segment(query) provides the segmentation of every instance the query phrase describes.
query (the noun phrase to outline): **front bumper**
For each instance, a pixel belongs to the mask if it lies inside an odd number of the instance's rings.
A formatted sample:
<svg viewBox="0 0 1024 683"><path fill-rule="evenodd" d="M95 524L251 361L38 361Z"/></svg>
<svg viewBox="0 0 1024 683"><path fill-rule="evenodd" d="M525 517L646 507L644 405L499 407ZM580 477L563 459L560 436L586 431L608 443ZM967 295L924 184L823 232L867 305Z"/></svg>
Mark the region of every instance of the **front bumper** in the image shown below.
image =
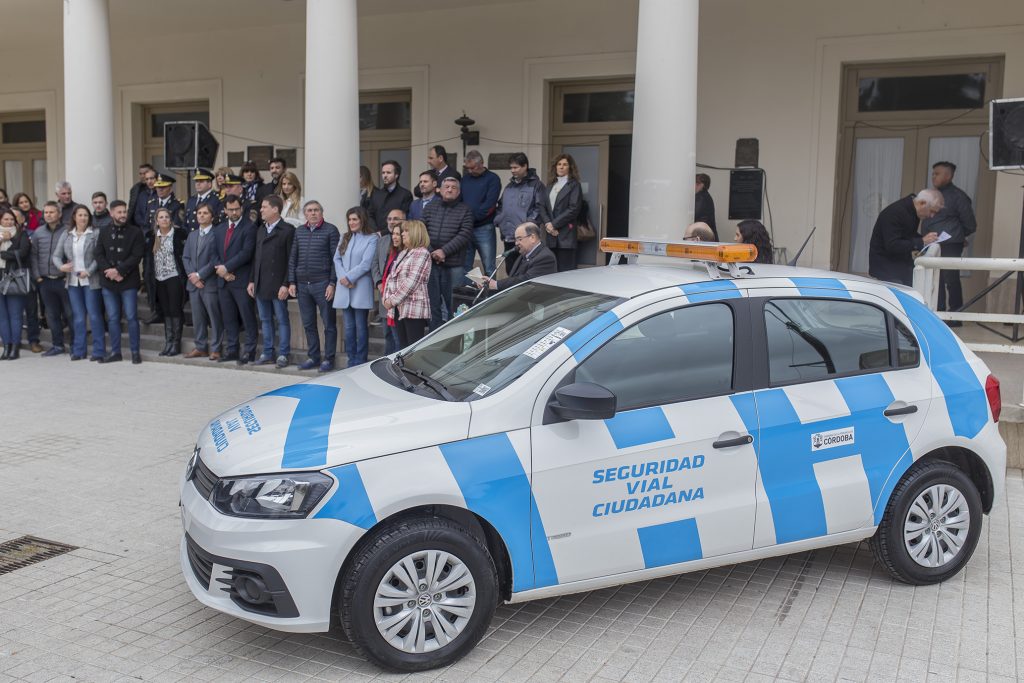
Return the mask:
<svg viewBox="0 0 1024 683"><path fill-rule="evenodd" d="M329 629L331 618L331 604L337 578L344 560L364 530L334 519L260 520L236 518L219 513L199 493L192 481L184 481L181 493L181 514L185 534L180 545L181 568L187 584L197 599L205 605L239 618L276 630L296 632L323 632ZM263 605L246 609L239 605L246 603L228 590L238 574L255 575L264 581L274 598Z"/></svg>

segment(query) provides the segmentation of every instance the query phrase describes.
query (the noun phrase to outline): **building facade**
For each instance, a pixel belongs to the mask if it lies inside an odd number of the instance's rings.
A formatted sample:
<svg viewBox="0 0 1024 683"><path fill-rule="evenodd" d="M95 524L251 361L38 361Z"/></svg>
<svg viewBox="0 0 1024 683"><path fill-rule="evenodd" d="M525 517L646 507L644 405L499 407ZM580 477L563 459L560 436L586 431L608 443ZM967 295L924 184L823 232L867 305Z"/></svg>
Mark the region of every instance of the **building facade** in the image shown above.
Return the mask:
<svg viewBox="0 0 1024 683"><path fill-rule="evenodd" d="M756 137L767 190L763 219L790 258L816 226L800 264L864 273L867 236L881 206L927 185L931 162L952 159L959 167L956 182L973 196L980 225L972 249L976 256L1017 256L1022 198L1021 177L987 170L988 99L1024 96L1024 2L981 0L967 5L950 0L838 2L722 0L439 0L427 4L401 0L2 0L7 27L0 48L4 77L0 81L0 185L49 199L55 182L68 176L80 202L98 188L126 197L141 161L163 162L162 122L202 119L220 141L219 163L282 152L294 158L299 179L336 216L356 201L356 166L396 158L406 167L402 185L412 185L431 144L444 144L461 166L462 146L454 120L466 112L480 136L478 149L500 167L501 154L524 150L544 178L551 157L564 150L574 154L583 172L587 197L604 234L679 238L692 213L691 181L694 164L707 165L722 239L732 238L728 193L737 140Z"/></svg>

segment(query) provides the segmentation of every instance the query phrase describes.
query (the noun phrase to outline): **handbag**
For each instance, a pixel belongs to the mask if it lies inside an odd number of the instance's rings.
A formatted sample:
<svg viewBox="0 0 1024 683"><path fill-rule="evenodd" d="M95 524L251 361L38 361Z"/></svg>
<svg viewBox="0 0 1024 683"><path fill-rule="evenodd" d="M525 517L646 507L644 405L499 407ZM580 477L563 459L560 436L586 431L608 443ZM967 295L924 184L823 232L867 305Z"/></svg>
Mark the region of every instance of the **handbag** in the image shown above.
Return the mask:
<svg viewBox="0 0 1024 683"><path fill-rule="evenodd" d="M5 296L10 295L18 295L27 296L31 291L31 279L29 269L22 267L20 258L16 253L17 268L6 270L0 277L0 294Z"/></svg>
<svg viewBox="0 0 1024 683"><path fill-rule="evenodd" d="M589 211L589 207L587 202L583 199L577 221L576 229L578 241L588 241L596 238L596 233L590 222Z"/></svg>

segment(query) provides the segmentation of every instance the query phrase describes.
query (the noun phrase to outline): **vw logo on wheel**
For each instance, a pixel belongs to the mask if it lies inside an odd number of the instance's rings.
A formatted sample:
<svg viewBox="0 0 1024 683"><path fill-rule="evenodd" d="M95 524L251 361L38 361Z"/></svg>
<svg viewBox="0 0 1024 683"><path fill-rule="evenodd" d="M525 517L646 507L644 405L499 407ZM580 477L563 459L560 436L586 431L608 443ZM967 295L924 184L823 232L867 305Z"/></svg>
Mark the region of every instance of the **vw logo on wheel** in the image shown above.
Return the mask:
<svg viewBox="0 0 1024 683"><path fill-rule="evenodd" d="M432 599L430 595L425 593L426 594L421 594L418 598L418 603L420 607L427 607L432 603Z"/></svg>

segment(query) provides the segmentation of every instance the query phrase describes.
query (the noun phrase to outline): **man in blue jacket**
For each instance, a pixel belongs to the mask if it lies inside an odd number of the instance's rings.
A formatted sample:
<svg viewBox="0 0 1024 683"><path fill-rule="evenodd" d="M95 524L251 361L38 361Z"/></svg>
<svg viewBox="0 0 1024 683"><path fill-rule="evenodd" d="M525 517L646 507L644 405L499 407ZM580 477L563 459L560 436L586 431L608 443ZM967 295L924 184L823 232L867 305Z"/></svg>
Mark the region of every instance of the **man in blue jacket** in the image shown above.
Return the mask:
<svg viewBox="0 0 1024 683"><path fill-rule="evenodd" d="M485 167L481 152L471 149L466 155L464 164L465 174L462 181L462 199L471 209L473 216L473 232L472 241L467 249L464 267L467 272L472 269L476 253L479 253L484 272L489 275L495 270L496 238L494 219L497 204L501 189L501 183L498 176ZM473 284L467 278L463 284Z"/></svg>
<svg viewBox="0 0 1024 683"><path fill-rule="evenodd" d="M220 279L219 300L226 333L225 350L218 362L236 361L239 366L254 361L257 338L257 325L252 303L247 291L255 245L255 225L243 213L241 199L236 196L229 196L225 201L224 210L227 219L214 229L215 264L214 272ZM239 328L240 317L246 333L245 346L240 353Z"/></svg>

